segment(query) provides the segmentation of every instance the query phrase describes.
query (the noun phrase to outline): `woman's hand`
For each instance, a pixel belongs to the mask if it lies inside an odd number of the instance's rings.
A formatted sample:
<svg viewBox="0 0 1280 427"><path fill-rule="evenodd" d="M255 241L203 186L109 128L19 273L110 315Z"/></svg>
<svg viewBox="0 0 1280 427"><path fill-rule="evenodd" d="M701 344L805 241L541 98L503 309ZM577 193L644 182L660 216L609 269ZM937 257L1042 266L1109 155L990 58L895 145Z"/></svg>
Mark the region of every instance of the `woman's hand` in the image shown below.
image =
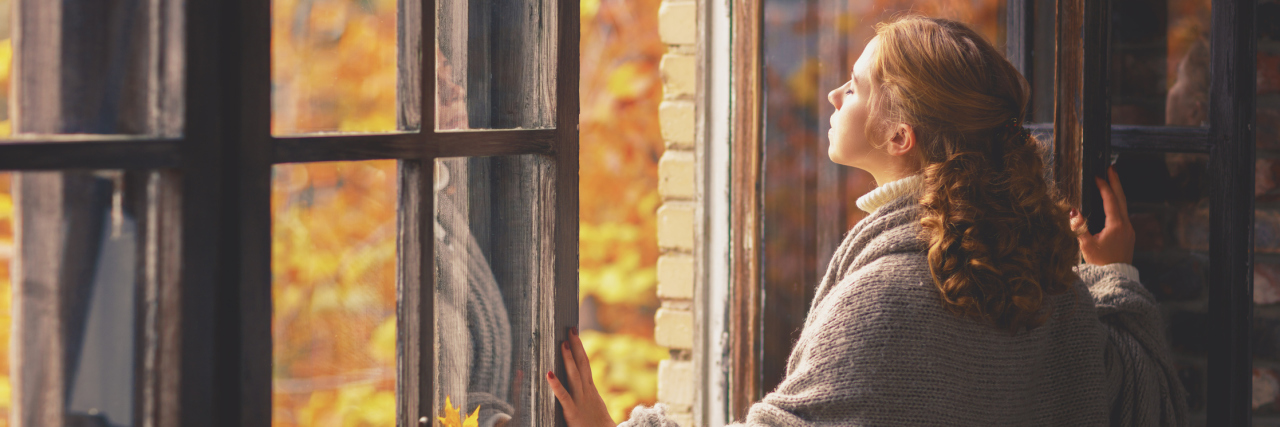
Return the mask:
<svg viewBox="0 0 1280 427"><path fill-rule="evenodd" d="M568 427L615 427L616 425L610 417L606 406L594 385L589 361L575 327L570 331L568 340L561 343L561 353L563 357L569 382L568 386L573 392L567 391L553 372L548 372L546 378L554 394L561 404Z"/></svg>
<svg viewBox="0 0 1280 427"><path fill-rule="evenodd" d="M1097 265L1104 265L1114 263L1132 263L1134 249L1135 233L1130 222L1125 195L1114 166L1108 169L1109 183L1099 178L1095 178L1102 197L1103 207L1106 216L1104 229L1097 234L1090 234L1084 220L1077 211L1072 210L1070 219L1072 228L1077 230L1080 250L1086 263Z"/></svg>

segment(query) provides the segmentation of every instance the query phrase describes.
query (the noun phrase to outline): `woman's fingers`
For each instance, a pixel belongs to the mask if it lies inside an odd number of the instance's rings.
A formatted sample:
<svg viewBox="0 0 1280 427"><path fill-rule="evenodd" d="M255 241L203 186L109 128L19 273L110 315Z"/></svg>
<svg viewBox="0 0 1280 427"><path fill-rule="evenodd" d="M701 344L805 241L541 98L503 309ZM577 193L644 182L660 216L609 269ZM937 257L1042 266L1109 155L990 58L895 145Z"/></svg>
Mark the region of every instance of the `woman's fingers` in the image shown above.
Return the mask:
<svg viewBox="0 0 1280 427"><path fill-rule="evenodd" d="M553 372L548 371L546 377L548 382L555 396L560 402L565 411L566 418L570 418L570 413L576 414L577 410L576 405L573 398L560 382Z"/></svg>
<svg viewBox="0 0 1280 427"><path fill-rule="evenodd" d="M583 389L583 383L580 372L579 362L571 348L571 344L570 340L561 341L560 351L564 360L566 371L568 378L568 385L576 394L580 396Z"/></svg>
<svg viewBox="0 0 1280 427"><path fill-rule="evenodd" d="M1121 213L1126 222L1128 221L1129 215L1127 208L1127 198L1125 194L1117 172L1114 166L1108 168L1109 183L1113 193L1119 203Z"/></svg>
<svg viewBox="0 0 1280 427"><path fill-rule="evenodd" d="M575 327L570 330L569 338L570 346L572 350L574 358L577 363L578 371L578 377L583 384L594 385L589 359L586 354L581 340L577 333L577 328Z"/></svg>

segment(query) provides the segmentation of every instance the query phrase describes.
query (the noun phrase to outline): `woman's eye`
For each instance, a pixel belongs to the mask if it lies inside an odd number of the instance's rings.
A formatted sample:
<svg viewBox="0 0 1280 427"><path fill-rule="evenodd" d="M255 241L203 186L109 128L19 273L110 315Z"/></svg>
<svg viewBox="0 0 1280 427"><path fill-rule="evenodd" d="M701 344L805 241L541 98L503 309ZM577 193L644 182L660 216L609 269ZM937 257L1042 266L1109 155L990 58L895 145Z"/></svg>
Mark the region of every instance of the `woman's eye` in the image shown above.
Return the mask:
<svg viewBox="0 0 1280 427"><path fill-rule="evenodd" d="M846 95L850 95L854 94L854 91L851 89L845 92Z"/></svg>

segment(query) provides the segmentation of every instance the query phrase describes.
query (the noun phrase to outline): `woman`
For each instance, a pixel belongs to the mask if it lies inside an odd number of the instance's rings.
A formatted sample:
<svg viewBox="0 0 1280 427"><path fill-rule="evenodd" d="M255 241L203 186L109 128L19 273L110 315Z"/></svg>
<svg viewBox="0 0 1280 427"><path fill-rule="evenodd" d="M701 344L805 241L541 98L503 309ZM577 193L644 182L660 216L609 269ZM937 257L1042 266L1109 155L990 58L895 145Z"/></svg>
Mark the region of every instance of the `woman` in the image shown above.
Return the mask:
<svg viewBox="0 0 1280 427"><path fill-rule="evenodd" d="M1018 123L1028 101L1028 85L1010 63L974 31L953 21L912 16L877 25L877 34L854 65L850 81L828 95L834 107L829 155L833 161L868 171L881 186L858 200L858 207L871 213L846 235L819 287L781 385L751 407L745 424L792 426L825 425L1184 425L1186 399L1168 358L1155 299L1139 284L1131 263L1134 234L1128 220L1123 192L1113 170L1108 183L1098 178L1107 217L1106 228L1096 236L1088 234L1076 212L1061 202L1047 182L1037 142ZM550 372L547 376L571 426L613 426L590 378L589 364L575 333L563 347L569 390ZM666 426L662 408L639 407L625 426ZM1077 265L1077 246L1088 265Z"/></svg>

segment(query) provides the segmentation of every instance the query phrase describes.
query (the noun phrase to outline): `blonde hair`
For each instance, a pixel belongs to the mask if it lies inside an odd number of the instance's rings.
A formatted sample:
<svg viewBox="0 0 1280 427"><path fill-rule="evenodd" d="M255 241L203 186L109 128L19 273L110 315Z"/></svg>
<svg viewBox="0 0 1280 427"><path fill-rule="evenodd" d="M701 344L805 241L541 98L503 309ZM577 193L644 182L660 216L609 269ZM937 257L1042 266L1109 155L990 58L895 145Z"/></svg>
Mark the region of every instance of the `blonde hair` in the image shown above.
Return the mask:
<svg viewBox="0 0 1280 427"><path fill-rule="evenodd" d="M1029 98L1028 84L1015 68L980 35L959 22L918 16L906 16L876 25L880 47L871 59L871 111L867 130L870 141L885 140L898 122L910 125L915 133L924 183L921 223L929 246L927 256L932 276L946 306L953 314L989 322L1014 334L1043 325L1049 313L1042 308L1046 296L1067 293L1077 278L1072 268L1077 261L1076 240L1068 222L1069 207L1046 180L1038 142L1019 125Z"/></svg>

